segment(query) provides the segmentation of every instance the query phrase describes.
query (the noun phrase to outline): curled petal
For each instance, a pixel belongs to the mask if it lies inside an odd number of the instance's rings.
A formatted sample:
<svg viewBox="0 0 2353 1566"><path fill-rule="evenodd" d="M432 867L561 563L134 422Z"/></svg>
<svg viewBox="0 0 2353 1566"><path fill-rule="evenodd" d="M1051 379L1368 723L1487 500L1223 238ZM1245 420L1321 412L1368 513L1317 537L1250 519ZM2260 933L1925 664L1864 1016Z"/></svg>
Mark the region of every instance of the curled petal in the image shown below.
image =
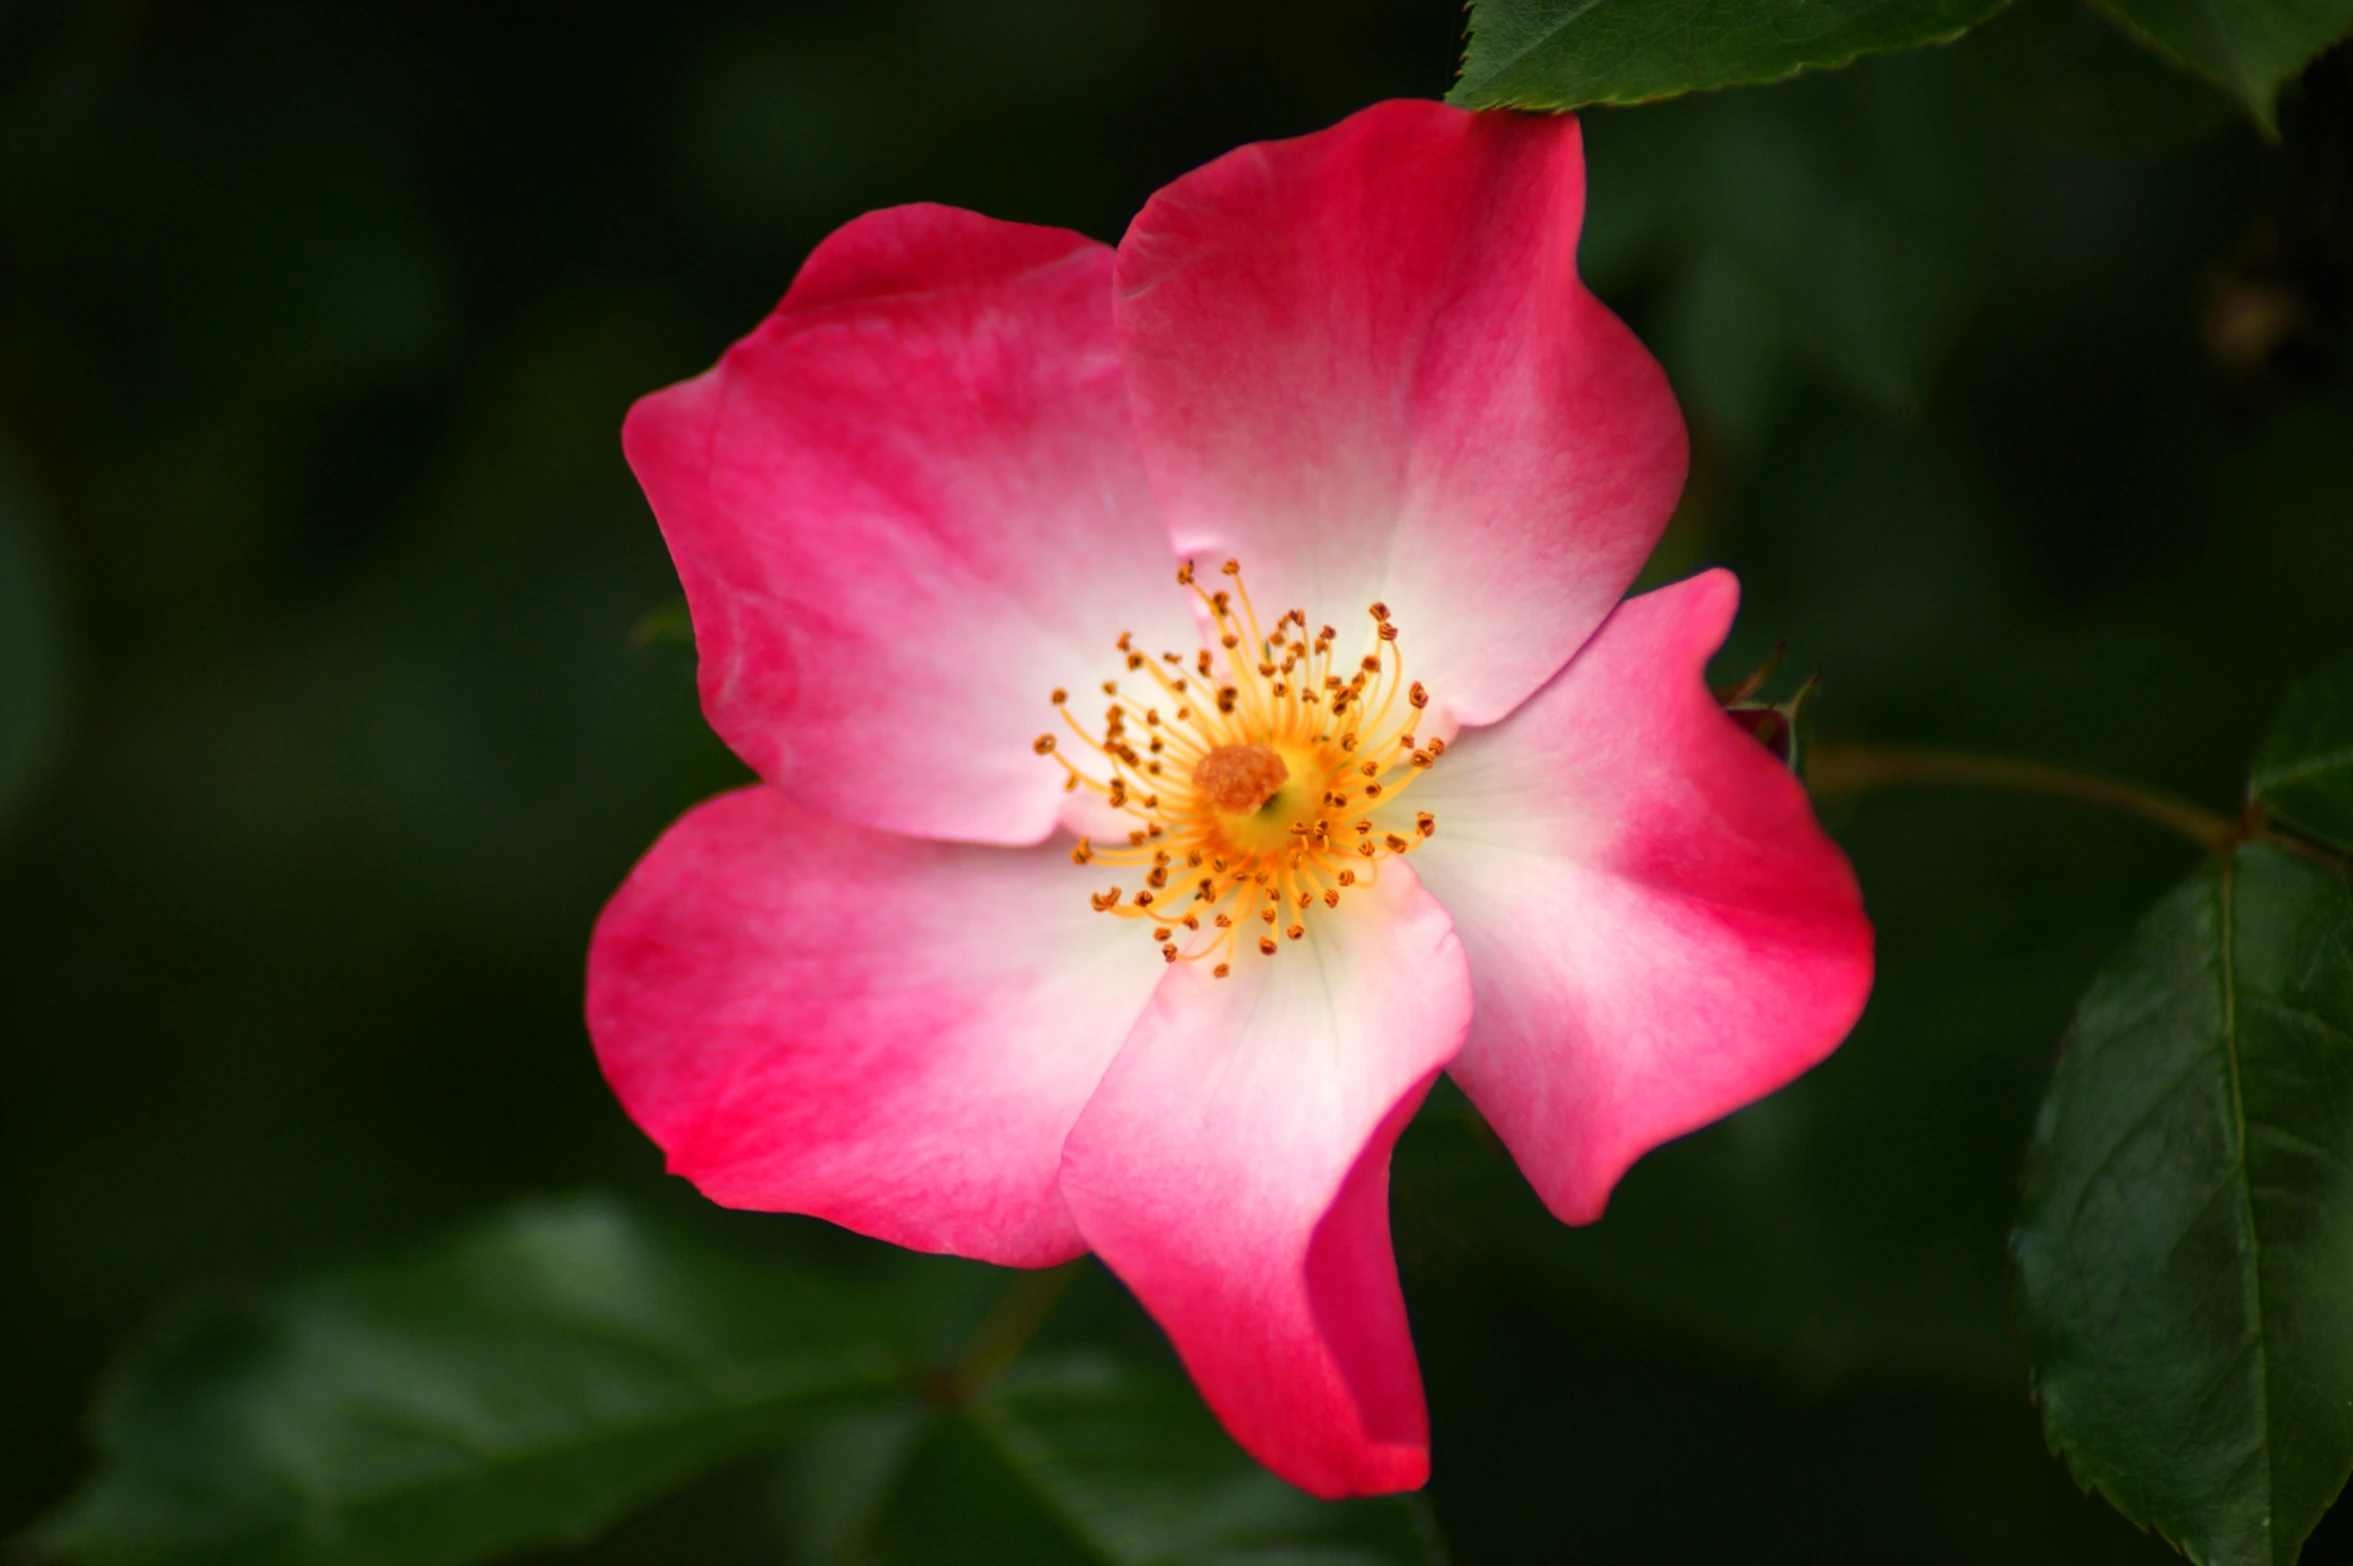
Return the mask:
<svg viewBox="0 0 2353 1566"><path fill-rule="evenodd" d="M1279 1475L1323 1497L1414 1488L1427 1478L1427 1420L1387 1228L1388 1163L1396 1137L1461 1038L1471 1003L1462 953L1442 909L1393 861L1370 887L1318 919L1314 937L1267 959L1245 950L1222 982L1190 962L1171 970L1074 1129L1063 1157L1062 1188L1082 1234L1167 1331L1207 1400L1239 1442Z"/></svg>
<svg viewBox="0 0 2353 1566"><path fill-rule="evenodd" d="M1084 1251L1055 1183L1062 1142L1164 970L1149 940L1123 922L1092 914L1069 860L1056 848L1008 849L937 843L848 825L802 810L772 788L752 787L715 798L680 819L637 867L600 918L589 953L588 1022L601 1065L627 1111L667 1154L670 1167L724 1206L813 1214L896 1244L1022 1266L1048 1265Z"/></svg>
<svg viewBox="0 0 2353 1566"><path fill-rule="evenodd" d="M1828 1055L1858 1018L1873 979L1872 935L1848 861L1815 822L1804 790L1775 757L1727 718L1704 685L1705 664L1729 628L1739 591L1730 573L1714 571L1624 602L1572 663L1501 726L1465 734L1418 788L1414 803L1435 813L1440 833L1414 861L1454 919L1471 962L1479 1009L1467 1044L1451 1068L1554 1213L1570 1223L1598 1218L1613 1184L1642 1153L1778 1088Z"/></svg>
<svg viewBox="0 0 2353 1566"><path fill-rule="evenodd" d="M1317 135L1244 147L1180 179L1153 197L1120 244L1118 330L1148 468L1180 554L1241 558L1265 607L1299 606L1334 622L1381 600L1394 608L1413 667L1458 723L1493 723L1543 683L1605 618L1663 530L1685 477L1687 437L1663 373L1628 330L1585 290L1574 267L1585 185L1578 125L1565 117L1469 113L1426 101L1380 103Z"/></svg>

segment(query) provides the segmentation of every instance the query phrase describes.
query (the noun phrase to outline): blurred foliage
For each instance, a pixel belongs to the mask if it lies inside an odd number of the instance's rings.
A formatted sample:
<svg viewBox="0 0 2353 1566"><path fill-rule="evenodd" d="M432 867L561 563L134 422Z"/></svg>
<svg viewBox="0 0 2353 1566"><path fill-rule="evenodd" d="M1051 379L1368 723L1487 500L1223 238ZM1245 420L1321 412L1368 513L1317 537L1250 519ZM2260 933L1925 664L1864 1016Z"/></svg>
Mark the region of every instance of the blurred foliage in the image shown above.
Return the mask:
<svg viewBox="0 0 2353 1566"><path fill-rule="evenodd" d="M961 1408L912 1403L823 1424L804 1435L788 1483L802 1559L850 1566L973 1566L1001 1561L1036 1566L1290 1566L1441 1566L1446 1558L1419 1496L1321 1504L1275 1479L1232 1444L1172 1362L1149 1363L1098 1346L1032 1355Z"/></svg>
<svg viewBox="0 0 2353 1566"><path fill-rule="evenodd" d="M1728 442L1753 450L1768 437L1789 393L1811 372L1837 379L1857 398L1899 418L1916 413L1982 279L1994 233L1991 157L1966 128L1983 115L1944 61L1919 56L1882 62L1872 70L1806 78L1772 91L1697 96L1633 113L1595 117L1590 134L1595 169L1616 168L1623 196L1593 201L1584 268L1604 291L1653 278L1666 287L1653 340L1691 411Z"/></svg>
<svg viewBox="0 0 2353 1566"><path fill-rule="evenodd" d="M524 1203L430 1248L267 1291L191 1302L164 1319L112 1372L95 1420L107 1466L36 1538L39 1554L109 1566L459 1566L549 1539L579 1539L683 1480L803 1428L798 1536L811 1560L925 1563L996 1560L1135 1566L1314 1559L1330 1566L1430 1566L1441 1558L1417 1497L1321 1504L1275 1480L1229 1441L1165 1356L1120 1356L1101 1343L1010 1365L1073 1270L1017 1281L954 1365L933 1365L925 1342L957 1327L971 1291L879 1270L741 1257L673 1224L647 1223L608 1200Z"/></svg>
<svg viewBox="0 0 2353 1566"><path fill-rule="evenodd" d="M2215 132L2232 113L2228 100L2189 74L2173 68L2076 0L2013 0L2000 14L1953 46L1971 86L2019 123L2040 134L2126 154L2160 154L2189 146Z"/></svg>
<svg viewBox="0 0 2353 1566"><path fill-rule="evenodd" d="M15 815L29 805L47 773L63 735L67 686L66 635L46 546L12 474L0 466L0 835L5 833Z"/></svg>
<svg viewBox="0 0 2353 1566"><path fill-rule="evenodd" d="M113 1344L192 1279L229 1292L322 1253L361 1254L530 1191L598 1184L779 1267L873 1276L918 1310L950 1360L1001 1287L986 1270L897 1258L806 1221L699 1212L609 1100L577 1022L582 946L599 901L679 809L741 775L695 713L690 652L647 626L678 591L615 440L630 397L701 368L772 303L811 244L860 209L920 197L1113 237L1152 188L1239 141L1310 130L1377 96L1445 90L1462 20L1455 0L819 5L698 0L667 8L25 0L0 11L0 436L17 498L0 509L0 601L0 758L26 742L24 667L73 670L47 774L0 840L0 1242L12 1266L0 1394L0 1533L65 1498L91 1458L71 1432ZM2282 95L2277 148L2054 0L2035 0L1958 44L1759 90L1590 115L1589 274L1667 362L1695 427L1695 475L1653 578L1721 560L1746 584L1726 679L1785 637L1825 737L1977 747L2119 772L2235 812L2246 759L2292 676L2353 641L2353 403L2344 372L2353 240L2353 69L2330 55ZM2004 1247L2037 1098L2077 994L2192 854L2138 824L2034 799L1888 793L1830 809L1880 928L1881 984L1853 1040L1795 1087L1641 1163L1595 1227L1554 1226L1460 1098L1442 1090L1399 1148L1395 1219L1436 1428L1431 1510L1465 1566L1532 1559L2122 1563L2168 1559L2044 1452L2009 1311ZM1128 1505L1094 1411L1165 1396L1166 1352L1121 1290L1088 1269L1005 1380L1003 1415L884 1413L808 1426L785 1457L753 1454L548 1562L823 1562L972 1516ZM2324 1519L2306 1559L2353 1558L2353 1515ZM69 642L26 663L12 637L37 622Z"/></svg>
<svg viewBox="0 0 2353 1566"><path fill-rule="evenodd" d="M92 1562L293 1566L329 1562L450 1563L483 1559L523 1542L583 1534L735 1450L780 1437L792 1416L914 1380L913 1330L894 1332L890 1299L794 1268L751 1266L639 1224L607 1202L518 1207L429 1252L356 1268L265 1294L195 1303L167 1320L116 1372L98 1407L97 1429L109 1466L40 1537L45 1550Z"/></svg>

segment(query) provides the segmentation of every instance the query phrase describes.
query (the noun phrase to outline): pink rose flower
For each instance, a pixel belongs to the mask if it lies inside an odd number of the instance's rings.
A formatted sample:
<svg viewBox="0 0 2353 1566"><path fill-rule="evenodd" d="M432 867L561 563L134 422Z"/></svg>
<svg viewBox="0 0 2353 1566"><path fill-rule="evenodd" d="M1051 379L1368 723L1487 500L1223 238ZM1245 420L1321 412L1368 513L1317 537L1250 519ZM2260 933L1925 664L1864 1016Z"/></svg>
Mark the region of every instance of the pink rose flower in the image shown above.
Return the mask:
<svg viewBox="0 0 2353 1566"><path fill-rule="evenodd" d="M1157 193L1118 245L928 205L869 213L820 245L772 316L704 375L641 400L623 438L685 584L708 719L763 780L689 811L633 871L595 930L586 1008L601 1067L678 1174L725 1206L812 1214L901 1245L1035 1268L1094 1251L1158 1319L1226 1428L1274 1472L1325 1497L1415 1487L1427 1478L1427 1418L1387 1227L1390 1150L1440 1069L1451 1071L1561 1219L1589 1222L1636 1157L1792 1080L1846 1036L1872 979L1871 934L1850 869L1781 765L1721 713L1702 680L1738 597L1721 570L1619 602L1667 521L1686 472L1686 435L1662 371L1575 274L1584 174L1575 122L1391 101L1303 139L1243 147Z"/></svg>

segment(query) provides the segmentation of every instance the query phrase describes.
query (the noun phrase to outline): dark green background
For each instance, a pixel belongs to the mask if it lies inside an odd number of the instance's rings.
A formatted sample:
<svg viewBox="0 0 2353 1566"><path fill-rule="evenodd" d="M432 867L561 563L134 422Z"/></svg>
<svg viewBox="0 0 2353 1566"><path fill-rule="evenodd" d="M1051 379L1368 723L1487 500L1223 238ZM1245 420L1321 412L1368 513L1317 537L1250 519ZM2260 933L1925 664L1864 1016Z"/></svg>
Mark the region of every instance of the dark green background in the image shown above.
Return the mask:
<svg viewBox="0 0 2353 1566"><path fill-rule="evenodd" d="M588 5L17 4L0 7L0 1258L0 1533L61 1499L88 1462L74 1426L109 1351L159 1303L198 1279L231 1284L408 1238L517 1194L602 1186L691 1213L600 1085L578 1019L581 952L599 902L670 816L741 774L698 721L687 648L631 632L677 590L616 440L630 398L702 367L758 319L823 232L869 206L926 198L1113 238L1151 189L1239 141L1310 130L1380 96L1443 92L1460 38L1454 0ZM2039 0L1958 47L1774 87L1592 116L1588 274L1665 357L1695 421L1694 488L1656 571L1729 562L1750 590L1727 669L1786 636L1793 670L1825 673L1824 736L1996 748L2126 773L2232 811L2250 751L2290 677L2353 638L2353 412L2345 372L2353 72L2340 52L2289 97L2278 148L2057 1ZM1400 1152L1396 1224L1435 1415L1436 1508L1460 1561L2133 1562L2168 1554L2072 1487L2043 1450L2009 1313L2003 1245L2036 1096L2076 993L2192 852L2138 825L2043 801L1897 795L1824 807L1856 858L1881 934L1880 991L1850 1046L1800 1086L1644 1163L1594 1230L1557 1229L1445 1093ZM745 1463L563 1560L788 1561L793 1483ZM750 1248L839 1250L797 1219L710 1218ZM1127 1309L1096 1277L1048 1331L1080 1332ZM2335 1517L2306 1558L2353 1561L2353 1517Z"/></svg>

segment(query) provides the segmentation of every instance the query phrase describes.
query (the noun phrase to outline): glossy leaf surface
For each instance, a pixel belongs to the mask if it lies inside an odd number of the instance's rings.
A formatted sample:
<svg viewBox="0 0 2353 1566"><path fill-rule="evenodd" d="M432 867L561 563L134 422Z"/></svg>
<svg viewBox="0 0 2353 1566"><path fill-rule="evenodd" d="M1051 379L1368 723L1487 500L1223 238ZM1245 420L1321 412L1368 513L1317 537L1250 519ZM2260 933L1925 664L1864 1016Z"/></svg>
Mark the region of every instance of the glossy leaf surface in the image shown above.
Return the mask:
<svg viewBox="0 0 2353 1566"><path fill-rule="evenodd" d="M2353 1469L2353 887L2306 859L2260 844L2203 867L2157 905L2087 993L2057 1064L2027 1164L2023 1213L2014 1240L2025 1326L2047 1436L2083 1482L2208 1566L2287 1566Z"/></svg>
<svg viewBox="0 0 2353 1566"><path fill-rule="evenodd" d="M803 1545L812 1556L843 1566L958 1566L1016 1560L1036 1566L1433 1566L1446 1558L1418 1496L1329 1503L1315 1500L1271 1477L1227 1438L1174 1367L1141 1364L1135 1353L1089 1348L1032 1355L963 1410L856 1416L828 1423L811 1442L801 1477L804 1506L828 1496L857 1498Z"/></svg>
<svg viewBox="0 0 2353 1566"><path fill-rule="evenodd" d="M1472 108L1571 109L1598 103L1632 103L1725 86L1776 80L1802 70L1841 67L1862 56L1952 40L2000 10L2007 0L1709 0L1667 6L1646 0L1479 0L1471 7L1470 38L1462 73L1448 100Z"/></svg>
<svg viewBox="0 0 2353 1566"><path fill-rule="evenodd" d="M2353 29L2353 0L2092 0L2095 5L2165 57L2222 85L2265 127L2273 126L2278 91L2326 48Z"/></svg>
<svg viewBox="0 0 2353 1566"><path fill-rule="evenodd" d="M2353 652L2347 652L2292 688L2256 757L2250 780L2250 794L2283 824L2341 852L2353 854Z"/></svg>
<svg viewBox="0 0 2353 1566"><path fill-rule="evenodd" d="M793 1418L836 1398L897 1386L907 1372L898 1337L864 1300L782 1269L749 1264L646 1227L606 1202L521 1206L403 1261L370 1265L182 1313L120 1364L96 1414L104 1465L92 1484L41 1532L40 1542L76 1561L194 1566L437 1566L489 1558L531 1541L578 1537L723 1458L779 1434Z"/></svg>

